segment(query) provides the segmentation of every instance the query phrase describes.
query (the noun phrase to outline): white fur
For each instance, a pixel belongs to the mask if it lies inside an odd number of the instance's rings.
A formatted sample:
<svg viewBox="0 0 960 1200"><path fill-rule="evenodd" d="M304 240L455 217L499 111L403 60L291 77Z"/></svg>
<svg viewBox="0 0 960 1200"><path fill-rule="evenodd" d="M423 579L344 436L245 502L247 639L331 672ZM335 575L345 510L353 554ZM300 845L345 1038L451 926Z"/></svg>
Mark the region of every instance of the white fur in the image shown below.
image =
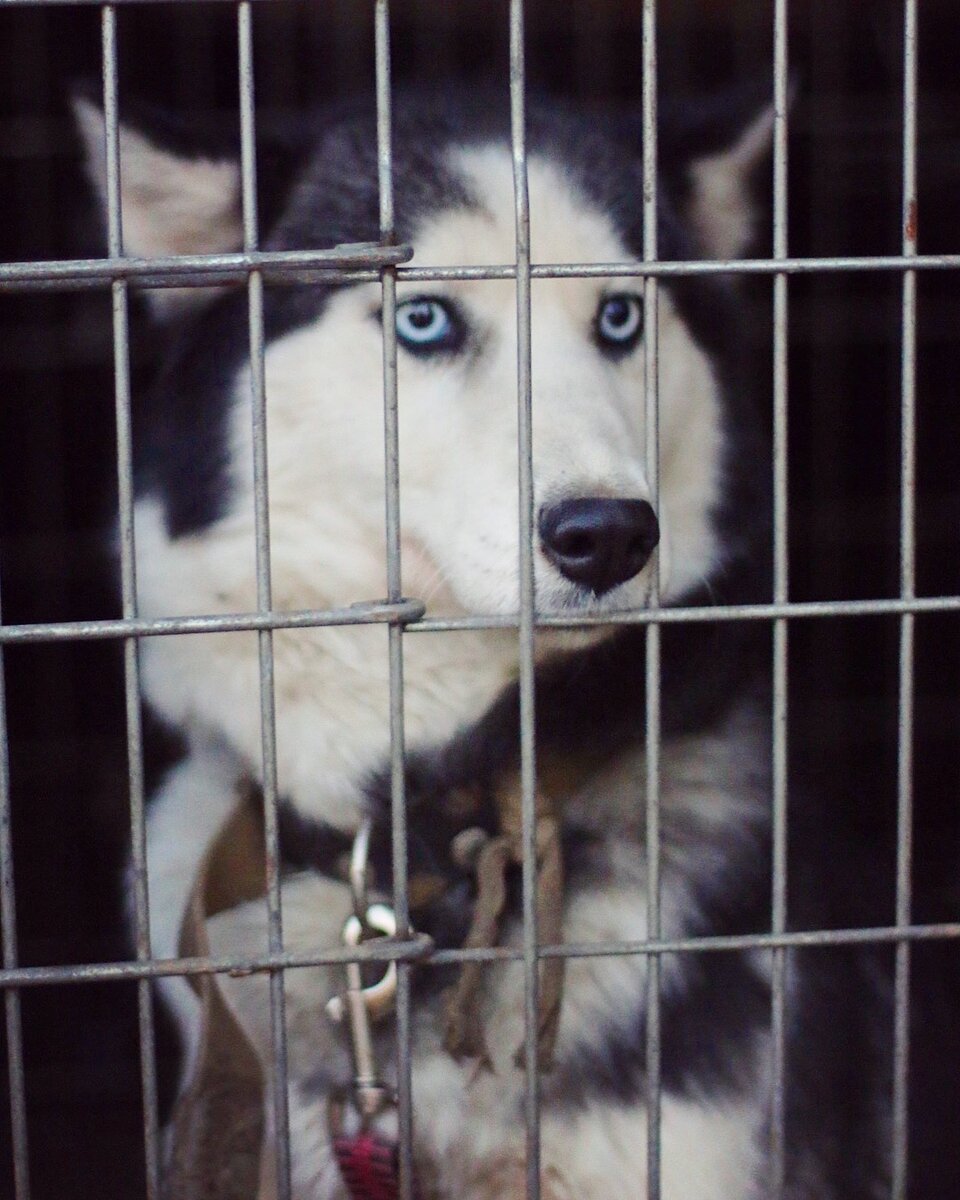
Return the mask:
<svg viewBox="0 0 960 1200"><path fill-rule="evenodd" d="M205 158L185 158L164 150L134 129L123 125L119 126L120 196L124 252L135 257L171 256L225 252L238 249L242 242L238 164L234 161ZM72 105L86 151L87 174L99 194L104 211L108 205L106 134L103 112L89 101L76 97ZM202 303L217 291L210 288L170 288L149 290L148 299L155 312L162 315Z"/></svg>
<svg viewBox="0 0 960 1200"><path fill-rule="evenodd" d="M151 953L157 958L177 958L186 900L207 848L237 803L237 761L226 746L213 740L193 738L190 755L171 771L153 796L147 814L147 860L150 915ZM159 987L170 1004L184 1039L185 1075L191 1074L198 1045L198 1000L186 978L172 977L159 980Z"/></svg>
<svg viewBox="0 0 960 1200"><path fill-rule="evenodd" d="M690 167L692 191L688 214L707 255L715 259L736 258L748 249L756 231L758 212L750 193L749 181L754 170L769 151L773 131L774 111L772 107L762 111L746 128L732 145L716 153L697 160Z"/></svg>

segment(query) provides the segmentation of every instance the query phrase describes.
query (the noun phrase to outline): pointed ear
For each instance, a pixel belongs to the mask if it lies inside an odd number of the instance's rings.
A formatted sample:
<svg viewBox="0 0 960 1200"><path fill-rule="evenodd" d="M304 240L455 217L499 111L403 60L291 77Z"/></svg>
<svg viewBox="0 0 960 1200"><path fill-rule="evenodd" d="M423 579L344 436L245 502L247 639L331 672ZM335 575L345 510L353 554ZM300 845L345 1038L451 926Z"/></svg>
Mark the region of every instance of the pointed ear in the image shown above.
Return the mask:
<svg viewBox="0 0 960 1200"><path fill-rule="evenodd" d="M741 258L754 241L758 228L761 209L757 196L757 176L763 164L769 161L774 125L774 106L769 105L753 116L727 147L692 159L688 167L688 186L686 214L703 252L711 259Z"/></svg>
<svg viewBox="0 0 960 1200"><path fill-rule="evenodd" d="M125 252L140 257L229 252L242 246L239 164L228 157L194 157L169 150L136 129L121 124L119 133L121 206ZM72 106L86 156L86 168L105 218L107 199L105 120L102 109L85 97L74 96ZM215 288L150 289L149 304L162 317L201 304L219 290Z"/></svg>

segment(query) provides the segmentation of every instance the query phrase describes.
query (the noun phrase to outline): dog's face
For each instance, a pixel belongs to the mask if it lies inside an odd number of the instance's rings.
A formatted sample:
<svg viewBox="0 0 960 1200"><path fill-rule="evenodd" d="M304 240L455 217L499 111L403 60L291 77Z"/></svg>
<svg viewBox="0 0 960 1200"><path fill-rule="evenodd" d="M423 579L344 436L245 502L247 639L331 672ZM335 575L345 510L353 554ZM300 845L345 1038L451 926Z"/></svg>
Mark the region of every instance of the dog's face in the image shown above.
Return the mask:
<svg viewBox="0 0 960 1200"><path fill-rule="evenodd" d="M532 395L537 597L542 608L621 608L645 603L658 539L661 583L675 593L709 571L716 550L708 516L717 489L721 438L717 385L708 360L665 295L660 312L661 496L657 505L646 474L643 304L639 280L609 279L536 279L532 285ZM464 611L509 612L518 605L518 498L517 311L514 281L476 280L399 286L397 317L400 429L400 468L405 591ZM368 548L373 570L382 555L383 479L381 296L378 284L342 289L331 298L321 316L271 344L265 357L271 422L271 491L274 510L321 514L329 539ZM502 265L515 259L511 161L505 148L455 151L450 162L476 203L428 214L413 233L416 265ZM548 160L533 158L529 172L533 257L536 262L615 262L630 258L612 223ZM237 434L246 431L249 415L237 405Z"/></svg>
<svg viewBox="0 0 960 1200"><path fill-rule="evenodd" d="M645 344L648 339L640 278L536 279L532 285L532 394L536 596L541 610L616 610L646 604L656 569L662 596L676 598L713 573L722 554L715 519L725 481L725 417L716 361L671 289L662 286L658 308L659 480L655 496L647 470ZM441 612L511 612L518 607L518 349L516 289L513 280L460 280L424 284L400 281L397 312L403 589ZM385 590L382 299L378 283L315 289L316 301L304 301L303 287L268 289L266 371L272 550L277 604L299 607L376 597ZM412 152L398 145L397 203L402 235L413 243L416 266L493 266L515 261L515 213L511 154L501 135L425 130ZM597 179L569 161L557 140L575 144L575 130L549 120L529 162L532 257L536 263L603 263L635 260L640 213L639 158L612 142L604 145ZM202 341L229 363L215 408L225 431L219 450L217 496L204 515L186 523L166 517L167 531L211 542L251 525L253 506L249 363L244 349L213 345L223 322L185 322L181 345ZM129 229L151 228L151 250L166 224L169 250L196 248L196 222L176 233L186 207L219 209L211 249L229 244L233 200L224 200L223 162L169 160L164 173L170 194L145 186L137 192L137 158L163 153L129 134L124 202L134 210ZM342 242L357 178L376 164L369 156L331 166L329 155L357 156L356 137L335 134L322 137L295 187L271 241L281 248ZM732 253L731 221L747 229L751 217L743 194L738 215L721 198L695 228L702 246ZM353 197L356 240L370 238L372 172ZM661 222L667 254L693 253L669 212ZM745 167L727 156L717 177L743 176ZM212 307L243 314L237 299L221 298ZM189 370L172 372L178 388L190 388ZM193 298L181 294L160 304L189 306ZM219 586L230 587L221 563Z"/></svg>

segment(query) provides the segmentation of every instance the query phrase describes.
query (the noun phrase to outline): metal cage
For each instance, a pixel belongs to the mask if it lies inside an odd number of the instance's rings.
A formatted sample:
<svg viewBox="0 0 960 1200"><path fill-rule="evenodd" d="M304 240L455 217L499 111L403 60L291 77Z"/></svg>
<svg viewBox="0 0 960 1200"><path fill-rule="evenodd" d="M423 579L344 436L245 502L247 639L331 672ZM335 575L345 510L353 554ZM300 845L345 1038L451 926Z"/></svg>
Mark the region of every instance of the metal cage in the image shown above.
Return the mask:
<svg viewBox="0 0 960 1200"><path fill-rule="evenodd" d="M0 686L0 899L2 903L3 967L16 1199L30 1197L20 989L92 981L137 981L148 1196L161 1195L152 980L164 975L256 970L270 973L276 1070L273 1085L279 1195L289 1196L284 968L346 962L348 949L298 956L284 950L278 866L272 640L274 629L379 622L389 634L392 804L397 939L366 956L399 964L398 1042L402 1195L412 1196L410 971L431 968L409 930L404 793L403 652L404 639L507 624L518 629L524 841L522 950L438 951L432 962L522 957L525 978L527 1195L540 1196L539 1096L535 1049L539 959L545 956L642 955L649 957L647 1056L648 1196L659 1197L660 1044L659 965L663 954L702 954L752 946L772 953L773 1106L770 1121L775 1197L782 1194L784 1163L785 980L788 949L882 941L896 945L892 1200L906 1197L910 955L914 941L960 938L960 923L916 924L911 911L912 784L914 631L918 614L960 611L960 596L917 597L915 566L915 419L917 273L960 267L960 254L920 255L917 249L917 0L903 0L901 253L868 257L791 257L787 234L787 171L789 108L787 0L775 0L773 71L775 112L772 257L731 261L660 262L657 252L657 21L655 0L643 1L642 94L644 130L643 262L542 265L531 262L526 178L524 1L510 0L510 93L517 250L515 262L491 268L408 268L409 247L395 245L391 169L391 73L389 0L374 0L381 242L281 254L260 249L256 184L253 25L258 4L243 0L236 5L241 134L243 251L165 259L136 259L124 254L119 174L117 4L101 6L102 85L107 131L109 253L106 258L0 264L0 289L111 286L112 301L123 609L120 619L2 625L0 645L116 638L123 644L137 961L80 966L18 966L4 689ZM651 609L619 618L647 625L647 838L649 940L632 944L543 946L538 940L534 896L534 796L536 772L533 647L537 625L587 625L591 619L537 615L534 595L530 340L531 279L564 276L621 276L642 279L647 329L654 329L660 278L717 272L761 274L773 281L774 603L703 609ZM146 621L137 613L131 461L128 290L132 282L199 287L213 280L245 280L248 291L255 469L257 612ZM515 279L518 356L521 605L516 618L429 619L422 604L401 594L395 309L397 280ZM139 638L231 630L258 631L262 756L268 862L269 952L242 961L204 958L156 961L150 953L144 812L144 782L137 645ZM276 613L272 611L262 303L264 280L307 273L340 280L381 280L383 302L383 362L388 596L347 610ZM805 273L884 271L902 280L899 597L792 603L787 563L787 347L791 277ZM774 855L770 931L764 935L667 941L660 938L658 792L660 629L664 623L756 619L773 626ZM787 932L787 649L791 622L889 613L899 621L898 816L895 922L887 927ZM649 479L657 490L657 339L645 341ZM39 0L2 0L5 7Z"/></svg>

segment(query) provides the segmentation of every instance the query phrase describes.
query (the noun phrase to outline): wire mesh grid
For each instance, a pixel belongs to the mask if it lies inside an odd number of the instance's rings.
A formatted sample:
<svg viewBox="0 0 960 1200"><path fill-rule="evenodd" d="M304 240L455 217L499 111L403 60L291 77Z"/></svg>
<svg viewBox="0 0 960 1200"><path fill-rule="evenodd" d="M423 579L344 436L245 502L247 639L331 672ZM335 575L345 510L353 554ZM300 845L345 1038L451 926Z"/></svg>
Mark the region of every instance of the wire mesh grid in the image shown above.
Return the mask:
<svg viewBox="0 0 960 1200"><path fill-rule="evenodd" d="M142 259L124 255L120 192L116 4L102 7L102 86L106 128L108 255L103 259L0 264L0 289L59 289L110 285L112 292L122 604L121 619L0 626L0 908L16 1197L30 1196L20 996L23 986L117 980L137 980L147 1197L160 1196L160 1153L151 979L230 971L269 971L274 1063L272 1095L278 1195L290 1195L284 969L358 961L399 964L397 1029L401 1195L413 1196L410 972L418 964L520 960L523 965L526 1057L525 1104L528 1197L540 1196L540 1096L536 1062L538 963L542 958L629 955L647 956L646 1083L648 1198L660 1195L660 964L663 954L762 949L772 952L771 1196L782 1196L785 1179L785 1008L787 953L792 948L891 942L896 954L891 1198L906 1197L910 943L960 937L960 923L912 924L910 895L914 625L917 614L960 610L960 595L917 598L915 580L915 405L917 272L960 268L960 255L917 254L917 1L903 0L902 253L885 256L790 258L787 237L788 57L787 0L774 0L773 254L768 259L662 262L657 260L657 17L655 0L643 0L643 254L641 263L532 264L525 136L524 3L509 0L510 104L517 248L515 262L489 267L406 267L412 248L395 244L392 172L389 0L374 0L380 242L294 252L260 250L256 183L252 0L236 3L240 107L243 250L237 253ZM773 280L774 603L660 610L655 582L651 608L610 618L537 612L533 573L534 526L531 364L531 280L541 278L615 276L642 278L647 329L655 329L660 278L713 273L765 274ZM248 289L255 489L257 612L146 620L137 616L134 539L128 314L128 285L192 287L242 280ZM401 595L396 308L397 282L510 278L516 282L520 603L517 615L426 618L424 603ZM151 957L137 645L141 637L251 630L258 635L264 812L267 853L268 952L245 957L157 959ZM7 730L1 665L5 644L122 639L124 657L136 961L75 966L18 967ZM380 281L382 287L387 597L343 609L274 613L271 597L263 299L264 283L312 279L336 282ZM900 595L898 599L791 603L787 567L787 363L789 277L806 272L892 271L902 276ZM387 625L390 674L390 764L396 940L298 954L284 950L277 823L276 720L273 687L273 631L281 629L374 623ZM431 950L410 934L404 786L403 636L505 626L518 628L523 849L522 946L471 950ZM659 744L660 627L666 623L760 619L773 626L773 878L770 934L662 939L659 912ZM540 945L537 931L534 803L536 779L534 640L537 627L646 624L646 815L648 938L641 942ZM787 929L787 652L790 621L888 614L900 619L897 806L896 920L891 926L795 932ZM656 336L645 338L648 478L655 498L658 474ZM5 5L36 4L44 0L4 0Z"/></svg>

